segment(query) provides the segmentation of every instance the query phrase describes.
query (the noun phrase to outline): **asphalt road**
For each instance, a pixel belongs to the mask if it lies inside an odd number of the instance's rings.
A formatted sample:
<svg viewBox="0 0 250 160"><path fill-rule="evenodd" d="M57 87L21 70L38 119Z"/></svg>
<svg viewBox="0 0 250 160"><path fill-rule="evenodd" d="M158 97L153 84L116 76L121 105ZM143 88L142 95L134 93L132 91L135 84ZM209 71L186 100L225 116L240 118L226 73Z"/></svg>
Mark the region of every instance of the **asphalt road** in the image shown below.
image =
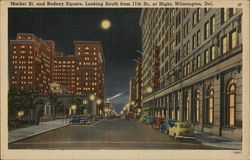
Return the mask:
<svg viewBox="0 0 250 160"><path fill-rule="evenodd" d="M110 119L106 119L92 126L72 125L38 135L24 140L9 144L9 149L62 149L73 150L82 149L86 150L101 149L109 150L126 149L131 149L129 150L138 149L193 149L218 149L212 147L203 145L193 140L176 140L170 137L134 120Z"/></svg>

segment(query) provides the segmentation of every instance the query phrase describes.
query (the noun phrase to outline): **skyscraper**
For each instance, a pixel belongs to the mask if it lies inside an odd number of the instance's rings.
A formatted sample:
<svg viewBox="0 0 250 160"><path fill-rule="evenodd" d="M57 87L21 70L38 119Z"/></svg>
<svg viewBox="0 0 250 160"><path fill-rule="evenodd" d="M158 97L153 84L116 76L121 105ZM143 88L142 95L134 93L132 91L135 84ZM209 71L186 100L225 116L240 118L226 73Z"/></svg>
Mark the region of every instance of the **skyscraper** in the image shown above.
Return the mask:
<svg viewBox="0 0 250 160"><path fill-rule="evenodd" d="M143 100L143 112L146 114L192 122L197 130L212 133L226 137L241 140L242 134L242 74L241 70L242 66L242 37L241 26L242 9L230 8L167 8L163 9L157 8L154 9L146 8L141 11L140 24L142 29L143 47L142 66ZM149 86L154 90L150 93L144 92Z"/></svg>

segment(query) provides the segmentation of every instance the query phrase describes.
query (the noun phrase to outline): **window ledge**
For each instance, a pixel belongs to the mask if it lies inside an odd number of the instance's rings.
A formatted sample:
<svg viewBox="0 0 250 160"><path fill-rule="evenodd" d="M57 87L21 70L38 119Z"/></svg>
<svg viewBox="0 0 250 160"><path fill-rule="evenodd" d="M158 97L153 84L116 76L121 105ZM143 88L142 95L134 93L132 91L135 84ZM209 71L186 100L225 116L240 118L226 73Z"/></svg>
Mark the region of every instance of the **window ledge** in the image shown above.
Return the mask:
<svg viewBox="0 0 250 160"><path fill-rule="evenodd" d="M213 124L204 124L203 127L208 128L212 128L213 126Z"/></svg>
<svg viewBox="0 0 250 160"><path fill-rule="evenodd" d="M222 129L229 130L233 130L238 128L234 126L233 126L223 126Z"/></svg>

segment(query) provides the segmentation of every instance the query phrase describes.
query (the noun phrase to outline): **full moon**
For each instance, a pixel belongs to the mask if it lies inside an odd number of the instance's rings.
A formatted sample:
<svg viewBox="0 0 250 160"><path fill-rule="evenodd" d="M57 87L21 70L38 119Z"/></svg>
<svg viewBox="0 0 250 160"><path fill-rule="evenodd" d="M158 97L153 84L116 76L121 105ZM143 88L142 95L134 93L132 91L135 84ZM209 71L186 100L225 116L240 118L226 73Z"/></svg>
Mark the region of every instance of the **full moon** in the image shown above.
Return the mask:
<svg viewBox="0 0 250 160"><path fill-rule="evenodd" d="M107 29L106 30L110 28L111 24L112 23L108 20L104 20L101 22L101 26L103 29Z"/></svg>

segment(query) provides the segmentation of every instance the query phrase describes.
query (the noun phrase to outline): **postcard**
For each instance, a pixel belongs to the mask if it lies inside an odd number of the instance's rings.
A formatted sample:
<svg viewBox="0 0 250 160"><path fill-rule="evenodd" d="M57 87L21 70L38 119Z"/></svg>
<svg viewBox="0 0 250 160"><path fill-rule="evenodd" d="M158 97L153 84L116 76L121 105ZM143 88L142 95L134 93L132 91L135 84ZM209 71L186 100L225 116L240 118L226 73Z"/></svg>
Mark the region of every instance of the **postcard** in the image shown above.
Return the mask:
<svg viewBox="0 0 250 160"><path fill-rule="evenodd" d="M178 0L172 1L151 0L145 1L123 1L119 0L101 1L79 0L71 1L57 0L53 1L39 0L24 1L4 0L0 1L1 9L1 59L1 159L188 159L230 159L245 160L250 158L249 149L249 55L249 1L182 1Z"/></svg>

